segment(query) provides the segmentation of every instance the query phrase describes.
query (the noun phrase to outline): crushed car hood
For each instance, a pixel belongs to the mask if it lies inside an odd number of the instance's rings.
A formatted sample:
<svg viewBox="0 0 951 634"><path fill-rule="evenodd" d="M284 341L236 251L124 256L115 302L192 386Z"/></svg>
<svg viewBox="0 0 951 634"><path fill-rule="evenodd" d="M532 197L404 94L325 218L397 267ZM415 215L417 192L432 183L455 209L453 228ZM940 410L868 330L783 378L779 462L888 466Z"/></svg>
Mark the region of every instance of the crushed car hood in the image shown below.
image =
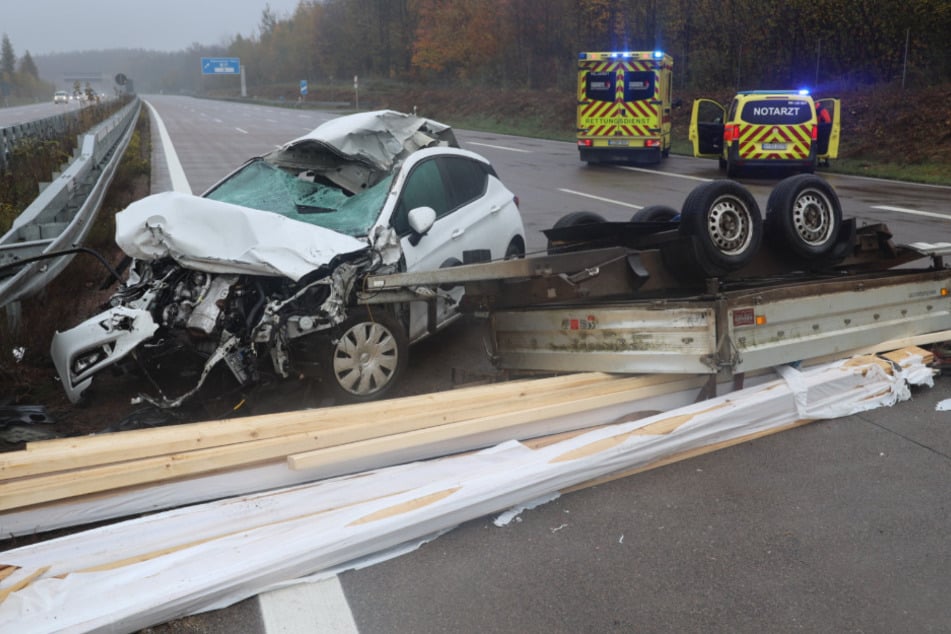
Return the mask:
<svg viewBox="0 0 951 634"><path fill-rule="evenodd" d="M306 274L330 262L337 256L369 249L367 242L321 227L300 222L272 213L176 192L165 192L141 199L116 215L116 243L128 255L136 259L151 260L170 257L185 267L213 273L280 275L296 281Z"/></svg>
<svg viewBox="0 0 951 634"><path fill-rule="evenodd" d="M373 185L390 172L407 156L418 149L435 145L459 147L451 127L433 120L390 110L381 110L338 117L323 124L307 134L285 144L267 155L266 159L278 165L313 170L352 192L357 192Z"/></svg>

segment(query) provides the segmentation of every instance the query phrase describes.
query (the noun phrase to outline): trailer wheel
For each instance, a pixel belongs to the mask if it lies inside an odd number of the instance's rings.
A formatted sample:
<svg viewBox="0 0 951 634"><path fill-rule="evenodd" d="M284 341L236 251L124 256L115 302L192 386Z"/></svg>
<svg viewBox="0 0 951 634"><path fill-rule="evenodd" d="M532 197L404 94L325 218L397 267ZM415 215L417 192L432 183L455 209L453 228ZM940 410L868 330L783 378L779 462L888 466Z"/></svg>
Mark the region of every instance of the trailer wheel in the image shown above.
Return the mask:
<svg viewBox="0 0 951 634"><path fill-rule="evenodd" d="M552 227L554 229L558 229L577 226L587 224L595 224L605 222L605 219L600 215L596 213L587 211L576 211L566 214L558 219ZM564 245L556 241L549 240L547 244L547 252L549 255L561 252L564 252Z"/></svg>
<svg viewBox="0 0 951 634"><path fill-rule="evenodd" d="M408 340L403 327L389 312L381 308L371 312L365 309L354 309L348 318L329 335L322 340L320 359L321 379L335 399L342 402L358 402L374 400L383 396L396 384L406 365L408 354Z"/></svg>
<svg viewBox="0 0 951 634"><path fill-rule="evenodd" d="M671 222L679 220L680 216L680 212L671 207L663 205L650 205L636 211L631 218L631 222Z"/></svg>
<svg viewBox="0 0 951 634"><path fill-rule="evenodd" d="M560 228L604 222L605 220L602 216L594 212L582 211L575 211L567 214L558 219L555 223L552 228Z"/></svg>
<svg viewBox="0 0 951 634"><path fill-rule="evenodd" d="M752 259L759 247L762 239L762 219L760 210L753 195L742 185L730 180L716 180L697 187L688 196L683 205L679 233L693 237L692 261L706 276L717 276L741 268Z"/></svg>
<svg viewBox="0 0 951 634"><path fill-rule="evenodd" d="M789 249L794 254L805 259L817 259L828 255L833 249L837 241L842 223L842 214L840 202L833 188L821 177L808 174L801 174L783 179L774 189L768 198L765 223L765 231L768 239L777 246Z"/></svg>

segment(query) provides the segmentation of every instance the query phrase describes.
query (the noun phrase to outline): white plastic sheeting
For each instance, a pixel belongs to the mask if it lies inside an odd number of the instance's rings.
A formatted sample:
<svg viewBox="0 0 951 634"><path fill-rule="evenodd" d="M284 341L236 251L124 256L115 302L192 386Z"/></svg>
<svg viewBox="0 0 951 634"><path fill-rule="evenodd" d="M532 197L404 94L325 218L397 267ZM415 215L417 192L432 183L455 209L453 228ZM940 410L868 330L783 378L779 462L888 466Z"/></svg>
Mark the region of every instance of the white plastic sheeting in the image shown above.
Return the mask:
<svg viewBox="0 0 951 634"><path fill-rule="evenodd" d="M529 502L601 476L641 468L694 451L753 437L803 423L803 414L815 419L839 416L893 404L909 397L908 377L919 375L913 359L900 371L869 360L840 362L804 372L784 370L785 378L635 421L609 425L534 450L513 440L476 453L392 467L281 490L184 508L120 523L0 553L0 563L13 571L0 585L0 593L11 592L0 606L0 631L33 632L132 631L184 615L225 606L301 576L314 574L452 527L459 523Z"/></svg>

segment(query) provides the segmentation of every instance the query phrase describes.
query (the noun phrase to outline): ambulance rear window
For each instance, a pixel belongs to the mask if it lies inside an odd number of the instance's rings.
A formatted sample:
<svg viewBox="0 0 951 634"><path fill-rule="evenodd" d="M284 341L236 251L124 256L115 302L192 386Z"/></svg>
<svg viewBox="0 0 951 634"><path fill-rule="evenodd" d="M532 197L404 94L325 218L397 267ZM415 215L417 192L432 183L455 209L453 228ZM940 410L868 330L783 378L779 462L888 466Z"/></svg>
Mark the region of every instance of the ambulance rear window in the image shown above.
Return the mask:
<svg viewBox="0 0 951 634"><path fill-rule="evenodd" d="M624 100L627 102L654 98L654 88L655 74L651 71L629 71L625 73Z"/></svg>
<svg viewBox="0 0 951 634"><path fill-rule="evenodd" d="M808 102L801 100L770 99L766 100L750 100L743 107L741 119L746 122L752 124L789 125L805 123L811 120L812 110Z"/></svg>
<svg viewBox="0 0 951 634"><path fill-rule="evenodd" d="M616 74L613 72L589 72L586 77L586 97L589 99L603 101L615 101L615 88Z"/></svg>

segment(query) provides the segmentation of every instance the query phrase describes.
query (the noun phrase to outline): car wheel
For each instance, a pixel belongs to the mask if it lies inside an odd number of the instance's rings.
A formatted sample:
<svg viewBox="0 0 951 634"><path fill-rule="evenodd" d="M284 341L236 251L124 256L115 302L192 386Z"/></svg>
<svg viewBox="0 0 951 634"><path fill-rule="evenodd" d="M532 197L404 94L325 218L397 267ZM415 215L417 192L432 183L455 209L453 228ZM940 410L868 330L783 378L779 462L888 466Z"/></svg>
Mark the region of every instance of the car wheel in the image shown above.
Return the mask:
<svg viewBox="0 0 951 634"><path fill-rule="evenodd" d="M671 207L663 205L650 205L636 211L631 218L631 222L671 222L679 219L680 213L675 209Z"/></svg>
<svg viewBox="0 0 951 634"><path fill-rule="evenodd" d="M347 402L369 401L383 397L396 383L406 365L408 354L408 341L403 327L391 314L381 308L370 311L359 307L325 339L321 356L322 379L336 400Z"/></svg>
<svg viewBox="0 0 951 634"><path fill-rule="evenodd" d="M558 219L552 227L554 229L558 229L577 226L587 224L593 224L605 222L605 219L597 213L585 211L575 211L567 214ZM565 251L560 243L549 240L547 246L548 255Z"/></svg>
<svg viewBox="0 0 951 634"><path fill-rule="evenodd" d="M788 249L803 259L817 259L829 254L837 242L842 222L842 214L840 202L833 188L822 177L806 174L786 178L775 187L768 198L765 223L765 232L771 243L778 247Z"/></svg>
<svg viewBox="0 0 951 634"><path fill-rule="evenodd" d="M692 264L707 276L718 276L740 268L749 263L759 248L762 238L762 217L758 206L752 194L740 184L729 180L717 180L697 187L688 196L683 205L679 230L682 235L691 236L693 247L688 254Z"/></svg>
<svg viewBox="0 0 951 634"><path fill-rule="evenodd" d="M510 242L506 249L504 256L504 259L516 259L525 257L525 249L523 241L520 237L515 237Z"/></svg>
<svg viewBox="0 0 951 634"><path fill-rule="evenodd" d="M726 170L728 178L734 178L739 177L740 169L734 161L728 160L726 162Z"/></svg>

